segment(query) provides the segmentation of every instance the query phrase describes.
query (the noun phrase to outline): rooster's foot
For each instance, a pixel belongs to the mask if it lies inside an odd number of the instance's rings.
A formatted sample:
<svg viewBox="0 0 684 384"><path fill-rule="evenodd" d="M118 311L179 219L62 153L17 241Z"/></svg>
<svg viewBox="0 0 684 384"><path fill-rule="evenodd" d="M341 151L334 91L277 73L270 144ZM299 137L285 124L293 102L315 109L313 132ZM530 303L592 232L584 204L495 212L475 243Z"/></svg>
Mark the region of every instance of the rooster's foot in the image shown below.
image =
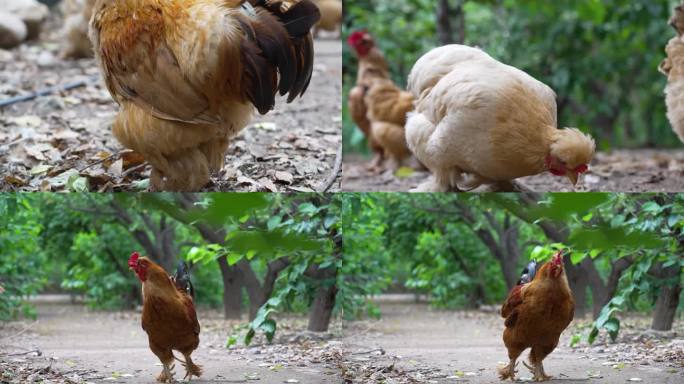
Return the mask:
<svg viewBox="0 0 684 384"><path fill-rule="evenodd" d="M503 367L498 369L499 378L502 380L510 379L511 381L515 381L515 374L518 372L514 369L517 367L517 363L513 359L509 364Z"/></svg>
<svg viewBox="0 0 684 384"><path fill-rule="evenodd" d="M174 378L175 372L172 370L176 367L173 365L169 366L164 364L162 372L158 375L157 380L158 382L167 383L173 383L175 382Z"/></svg>
<svg viewBox="0 0 684 384"><path fill-rule="evenodd" d="M544 370L543 365L541 362L537 365L531 366L526 363L523 360L523 363L530 371L533 375L533 380L538 382L543 381L547 381L553 378L553 376L547 375L546 375Z"/></svg>

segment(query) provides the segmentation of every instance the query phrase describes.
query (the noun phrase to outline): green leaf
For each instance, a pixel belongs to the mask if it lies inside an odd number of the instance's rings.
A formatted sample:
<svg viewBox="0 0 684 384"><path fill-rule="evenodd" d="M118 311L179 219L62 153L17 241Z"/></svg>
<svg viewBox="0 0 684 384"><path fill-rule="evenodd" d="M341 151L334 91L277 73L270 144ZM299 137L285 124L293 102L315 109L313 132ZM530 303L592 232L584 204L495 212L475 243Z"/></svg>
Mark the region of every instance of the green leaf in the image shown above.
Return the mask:
<svg viewBox="0 0 684 384"><path fill-rule="evenodd" d="M612 228L605 226L601 226L594 229L589 229L581 227L573 230L569 237L569 244L574 249L582 249L586 250L597 249L610 249L618 247L637 248L659 248L664 245L664 241L656 235L652 233L636 231L630 231L630 228L618 227L620 228Z"/></svg>
<svg viewBox="0 0 684 384"><path fill-rule="evenodd" d="M230 253L227 257L227 261L230 266L232 266L238 263L244 256L243 254L239 253Z"/></svg>
<svg viewBox="0 0 684 384"><path fill-rule="evenodd" d="M271 319L267 319L261 324L260 328L264 333L266 336L269 343L271 343L274 337L276 329L276 325L275 321Z"/></svg>
<svg viewBox="0 0 684 384"><path fill-rule="evenodd" d="M278 227L282 220L282 217L280 216L273 216L268 220L267 225L267 227L269 231L274 229Z"/></svg>
<svg viewBox="0 0 684 384"><path fill-rule="evenodd" d="M657 214L661 212L663 208L657 203L652 201L644 204L641 208L642 212Z"/></svg>
<svg viewBox="0 0 684 384"><path fill-rule="evenodd" d="M248 346L251 342L252 341L254 336L255 336L255 330L252 328L250 328L246 334L244 338L244 344Z"/></svg>
<svg viewBox="0 0 684 384"><path fill-rule="evenodd" d="M578 264L585 258L587 254L583 252L572 252L571 255L571 262L573 265L577 265Z"/></svg>
<svg viewBox="0 0 684 384"><path fill-rule="evenodd" d="M539 218L545 217L551 219L562 221L574 215L579 215L584 216L588 214L590 210L609 201L610 195L605 193L550 193L551 203L546 206L542 206L531 210L532 215Z"/></svg>
<svg viewBox="0 0 684 384"><path fill-rule="evenodd" d="M599 333L599 330L595 325L591 330L588 336L588 342L589 344L593 344L595 340Z"/></svg>
<svg viewBox="0 0 684 384"><path fill-rule="evenodd" d="M611 318L604 324L604 328L607 330L610 337L613 342L617 339L618 334L620 327L620 321L616 318Z"/></svg>
<svg viewBox="0 0 684 384"><path fill-rule="evenodd" d="M226 341L225 348L228 348L237 344L237 336L233 335L230 335L227 339ZM250 340L251 342L251 339Z"/></svg>

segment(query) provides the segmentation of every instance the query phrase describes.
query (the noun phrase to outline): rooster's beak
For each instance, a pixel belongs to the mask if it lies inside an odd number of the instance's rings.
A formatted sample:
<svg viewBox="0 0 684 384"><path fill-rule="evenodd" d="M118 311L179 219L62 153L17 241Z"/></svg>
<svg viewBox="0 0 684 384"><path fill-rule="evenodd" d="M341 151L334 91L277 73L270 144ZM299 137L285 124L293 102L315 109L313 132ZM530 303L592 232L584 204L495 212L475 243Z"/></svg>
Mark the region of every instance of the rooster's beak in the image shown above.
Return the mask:
<svg viewBox="0 0 684 384"><path fill-rule="evenodd" d="M577 185L579 175L575 172L569 171L566 174L566 176L571 182L573 186L573 187Z"/></svg>

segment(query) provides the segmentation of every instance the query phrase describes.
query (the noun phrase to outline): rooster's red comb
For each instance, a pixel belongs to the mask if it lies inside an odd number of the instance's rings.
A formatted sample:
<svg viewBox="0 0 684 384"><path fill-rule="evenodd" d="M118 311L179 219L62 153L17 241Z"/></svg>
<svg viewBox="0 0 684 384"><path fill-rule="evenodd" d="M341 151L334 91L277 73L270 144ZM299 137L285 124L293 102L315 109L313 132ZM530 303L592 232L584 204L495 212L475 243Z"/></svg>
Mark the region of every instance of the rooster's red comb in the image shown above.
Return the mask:
<svg viewBox="0 0 684 384"><path fill-rule="evenodd" d="M128 263L129 267L133 268L134 267L135 267L140 256L138 252L133 252L130 257Z"/></svg>
<svg viewBox="0 0 684 384"><path fill-rule="evenodd" d="M349 45L354 46L366 36L368 32L365 30L360 30L352 33L349 37L347 41Z"/></svg>
<svg viewBox="0 0 684 384"><path fill-rule="evenodd" d="M564 251L565 250L561 249L553 256L552 261L555 264L561 264L563 260Z"/></svg>

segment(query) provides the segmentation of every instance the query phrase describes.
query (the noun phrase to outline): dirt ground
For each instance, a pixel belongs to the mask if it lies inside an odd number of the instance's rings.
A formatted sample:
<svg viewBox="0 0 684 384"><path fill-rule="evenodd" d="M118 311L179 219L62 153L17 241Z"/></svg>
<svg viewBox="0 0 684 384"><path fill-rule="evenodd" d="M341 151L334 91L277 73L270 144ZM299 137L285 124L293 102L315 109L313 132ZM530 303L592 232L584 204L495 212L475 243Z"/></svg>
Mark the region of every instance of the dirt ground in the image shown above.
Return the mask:
<svg viewBox="0 0 684 384"><path fill-rule="evenodd" d="M423 304L403 303L385 303L380 306L382 316L381 320L363 322L355 325L357 331L343 339L350 354L345 369L358 375L368 374L367 383L381 382L408 383L422 382L433 383L469 382L474 383L494 383L499 382L496 372L497 365L507 363L507 355L501 339L503 323L498 313L437 311ZM590 382L605 383L643 382L650 383L681 383L684 379L684 339L668 337L663 340L633 336L642 333L641 329L635 332L622 331L618 345L599 340L591 348L582 343L574 349L569 347L570 337L581 329L576 321L563 335L558 347L545 361L546 372L556 377L555 381L574 383ZM532 375L521 363L518 367L518 381L530 381Z"/></svg>
<svg viewBox="0 0 684 384"><path fill-rule="evenodd" d="M574 190L567 179L553 176L547 173L516 180L522 187L535 192L590 192L594 191L617 192L684 192L684 150L618 150L610 153L597 153L588 173L584 175ZM377 175L370 173L365 169L370 160L359 155L345 154L343 168L342 190L362 192L404 192L414 188L431 177L429 171L400 172L401 178L390 172ZM475 192L486 192L486 188L480 187Z"/></svg>
<svg viewBox="0 0 684 384"><path fill-rule="evenodd" d="M52 383L93 383L97 382L122 383L156 383L155 378L162 369L159 361L148 348L146 335L140 326L140 314L135 312L115 312L111 313L91 311L80 305L55 303L37 305L38 317L36 323L16 324L0 329L0 366L34 366L37 374L51 372L58 377ZM273 345L260 344L258 340L249 348L239 347L225 348L226 340L238 322L224 321L217 312L200 312L199 316L202 328L200 346L192 355L195 362L203 367L204 373L201 379L193 378L192 383L241 383L254 382L267 384L296 383L326 384L341 383L335 362L341 348L339 342L309 337L299 331L305 328L305 320L289 322L279 333ZM176 363L176 380L182 380L184 373L183 368ZM0 374L0 382L26 382L22 381L4 381Z"/></svg>
<svg viewBox="0 0 684 384"><path fill-rule="evenodd" d="M54 12L40 41L30 42L10 51L0 49L0 101L55 86L83 84L71 90L59 92L0 108L0 191L143 191L148 189L150 168L140 157L125 151L112 134L110 124L118 108L104 86L94 60L64 60L59 58L59 16ZM315 41L315 65L311 83L305 95L288 105L283 98L277 101L275 110L264 116L257 115L252 123L235 138L227 153L225 166L206 188L207 191L319 191L332 182L331 191L339 190L339 178L333 180L337 154L341 146L341 40L328 36Z"/></svg>

